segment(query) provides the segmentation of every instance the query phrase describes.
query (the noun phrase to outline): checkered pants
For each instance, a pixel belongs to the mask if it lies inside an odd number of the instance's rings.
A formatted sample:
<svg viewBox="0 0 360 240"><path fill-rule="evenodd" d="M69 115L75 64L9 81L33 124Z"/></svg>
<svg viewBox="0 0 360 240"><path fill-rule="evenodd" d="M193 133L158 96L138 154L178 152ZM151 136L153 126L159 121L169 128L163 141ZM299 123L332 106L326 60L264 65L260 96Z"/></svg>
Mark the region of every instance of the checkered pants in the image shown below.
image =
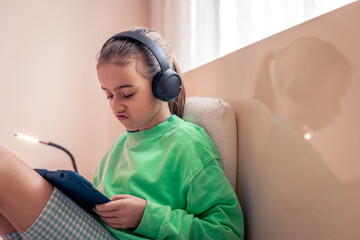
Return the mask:
<svg viewBox="0 0 360 240"><path fill-rule="evenodd" d="M27 239L31 240L44 239L50 240L63 239L88 239L105 240L109 239L112 240L116 239L107 229L93 217L76 204L59 190L55 188L53 193L41 214L28 230L21 235L17 232L1 236L4 240Z"/></svg>

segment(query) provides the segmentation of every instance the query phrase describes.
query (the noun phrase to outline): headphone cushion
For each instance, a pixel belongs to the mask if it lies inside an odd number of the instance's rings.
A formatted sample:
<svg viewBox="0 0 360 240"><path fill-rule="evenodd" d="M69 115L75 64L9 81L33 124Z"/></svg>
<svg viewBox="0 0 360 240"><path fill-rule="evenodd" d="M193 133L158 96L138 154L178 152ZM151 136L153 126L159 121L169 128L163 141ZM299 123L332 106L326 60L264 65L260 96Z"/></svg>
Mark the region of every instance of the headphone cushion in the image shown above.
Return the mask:
<svg viewBox="0 0 360 240"><path fill-rule="evenodd" d="M166 102L171 101L177 98L180 92L181 88L181 80L178 74L174 71L170 69L166 69L164 72L160 72L156 74L153 80L152 87L153 93L155 97L161 100Z"/></svg>

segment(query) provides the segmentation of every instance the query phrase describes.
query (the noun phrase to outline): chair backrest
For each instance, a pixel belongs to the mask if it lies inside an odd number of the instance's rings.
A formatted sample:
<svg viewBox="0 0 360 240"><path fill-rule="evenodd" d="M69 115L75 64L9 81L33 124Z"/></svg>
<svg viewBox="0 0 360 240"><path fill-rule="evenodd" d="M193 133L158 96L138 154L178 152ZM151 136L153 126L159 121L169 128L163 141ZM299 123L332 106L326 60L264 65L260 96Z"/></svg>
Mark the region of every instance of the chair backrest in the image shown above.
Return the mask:
<svg viewBox="0 0 360 240"><path fill-rule="evenodd" d="M230 105L221 99L205 97L187 97L185 105L184 120L195 123L200 126L205 130L212 140L219 153L221 160L224 172L229 180L234 190L236 189L237 173L237 133L235 113Z"/></svg>

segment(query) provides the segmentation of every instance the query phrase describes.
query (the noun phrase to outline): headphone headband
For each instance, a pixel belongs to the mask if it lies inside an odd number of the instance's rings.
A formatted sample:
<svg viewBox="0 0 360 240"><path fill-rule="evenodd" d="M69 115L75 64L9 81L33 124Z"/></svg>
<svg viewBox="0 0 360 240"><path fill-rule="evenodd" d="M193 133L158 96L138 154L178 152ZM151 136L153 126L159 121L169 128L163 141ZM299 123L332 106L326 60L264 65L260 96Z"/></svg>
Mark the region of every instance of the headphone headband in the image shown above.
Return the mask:
<svg viewBox="0 0 360 240"><path fill-rule="evenodd" d="M104 48L110 41L115 40L128 39L132 39L137 41L143 44L153 53L157 60L160 66L162 72L163 72L167 69L170 68L166 57L163 51L153 40L142 34L137 32L131 31L126 31L117 34L113 36L108 40L105 43L102 48Z"/></svg>

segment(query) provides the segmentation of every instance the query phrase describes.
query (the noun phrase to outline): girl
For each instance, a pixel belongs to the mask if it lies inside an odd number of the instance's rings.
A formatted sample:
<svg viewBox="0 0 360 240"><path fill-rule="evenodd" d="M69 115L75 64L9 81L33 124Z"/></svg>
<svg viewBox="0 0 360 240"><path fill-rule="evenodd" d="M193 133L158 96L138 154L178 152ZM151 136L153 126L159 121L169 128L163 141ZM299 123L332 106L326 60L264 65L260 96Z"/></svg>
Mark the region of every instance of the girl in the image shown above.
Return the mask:
<svg viewBox="0 0 360 240"><path fill-rule="evenodd" d="M163 87L152 82L158 83L158 73L164 70L164 62L156 58L160 53L165 55L171 69L180 74L174 57L166 43L156 31L144 27L131 30L140 37L146 36L159 46L163 52L153 54L151 50L140 41L129 38L112 38L105 43L99 55L97 69L99 82L108 99L112 112L128 131L118 137L94 172L94 186L110 198L111 202L96 206L93 210L98 216L94 218L85 212L60 192L45 181L20 160L6 150L1 150L0 161L0 233L7 234L4 239L15 239L8 237L47 239L61 238L110 239L114 237L121 239L243 239L243 220L240 205L232 188L221 168L219 156L213 144L202 128L186 122L181 119L184 107L185 91L176 81L182 79L170 74L181 93L170 91L170 97L157 91ZM23 206L23 198L34 205ZM20 174L9 176L10 170Z"/></svg>

